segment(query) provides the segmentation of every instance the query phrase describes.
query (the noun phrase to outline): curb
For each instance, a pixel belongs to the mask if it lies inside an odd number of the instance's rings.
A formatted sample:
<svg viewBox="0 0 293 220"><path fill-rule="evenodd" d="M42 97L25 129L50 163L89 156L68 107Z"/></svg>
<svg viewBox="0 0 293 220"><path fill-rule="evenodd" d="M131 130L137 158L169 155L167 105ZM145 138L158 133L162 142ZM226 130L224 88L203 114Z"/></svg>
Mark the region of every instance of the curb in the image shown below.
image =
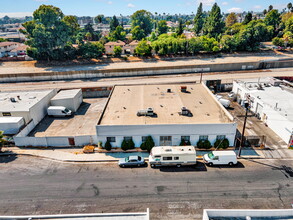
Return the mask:
<svg viewBox="0 0 293 220"><path fill-rule="evenodd" d="M42 156L38 155L22 153L9 152L9 153L4 152L0 154L0 156L18 155L23 156L27 156L38 157L51 160L62 162L77 163L88 163L101 162L99 163L108 162L117 162L120 160L118 159L99 160L73 160L69 159L62 160L49 157ZM267 159L264 157L253 157L246 156L248 157L241 157L237 159ZM197 157L198 162L199 161L201 161L204 159L201 157ZM148 161L148 159L144 159L147 161Z"/></svg>

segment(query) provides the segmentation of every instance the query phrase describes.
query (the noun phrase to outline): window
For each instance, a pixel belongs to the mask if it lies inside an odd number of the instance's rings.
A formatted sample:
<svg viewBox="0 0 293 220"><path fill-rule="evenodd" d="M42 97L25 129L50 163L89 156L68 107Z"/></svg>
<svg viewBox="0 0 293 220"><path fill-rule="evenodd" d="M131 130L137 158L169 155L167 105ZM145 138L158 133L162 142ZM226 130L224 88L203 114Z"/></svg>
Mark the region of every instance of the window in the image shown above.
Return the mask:
<svg viewBox="0 0 293 220"><path fill-rule="evenodd" d="M124 137L124 140L127 141L131 141L132 139L132 137L130 136Z"/></svg>
<svg viewBox="0 0 293 220"><path fill-rule="evenodd" d="M203 140L208 140L208 136L206 135L201 135L199 136L199 140L205 141Z"/></svg>
<svg viewBox="0 0 293 220"><path fill-rule="evenodd" d="M11 113L9 112L2 112L2 115L5 116L11 116Z"/></svg>
<svg viewBox="0 0 293 220"><path fill-rule="evenodd" d="M142 136L142 142L146 142L148 136Z"/></svg>
<svg viewBox="0 0 293 220"><path fill-rule="evenodd" d="M116 142L116 138L114 137L107 137L107 141L110 142Z"/></svg>
<svg viewBox="0 0 293 220"><path fill-rule="evenodd" d="M223 140L227 137L224 135L217 135L217 138L215 139L219 140Z"/></svg>
<svg viewBox="0 0 293 220"><path fill-rule="evenodd" d="M172 160L172 157L163 157L163 160Z"/></svg>
<svg viewBox="0 0 293 220"><path fill-rule="evenodd" d="M174 160L179 160L179 157L174 157Z"/></svg>
<svg viewBox="0 0 293 220"><path fill-rule="evenodd" d="M190 136L181 136L181 140L187 142L191 141L190 140Z"/></svg>
<svg viewBox="0 0 293 220"><path fill-rule="evenodd" d="M169 136L160 136L160 141L171 141L171 138L173 137Z"/></svg>

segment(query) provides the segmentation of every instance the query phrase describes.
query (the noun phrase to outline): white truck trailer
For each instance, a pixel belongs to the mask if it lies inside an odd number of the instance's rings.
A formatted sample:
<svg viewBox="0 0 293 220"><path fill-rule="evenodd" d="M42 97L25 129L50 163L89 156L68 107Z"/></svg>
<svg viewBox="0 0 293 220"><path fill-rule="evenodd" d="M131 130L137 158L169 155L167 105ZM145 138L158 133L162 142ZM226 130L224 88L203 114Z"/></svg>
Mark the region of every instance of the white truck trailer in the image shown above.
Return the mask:
<svg viewBox="0 0 293 220"><path fill-rule="evenodd" d="M155 146L157 147L153 147L150 153L149 159L149 163L152 168L156 167L157 166L175 166L180 167L183 165L196 165L197 161L196 160L196 152L194 147L192 146Z"/></svg>

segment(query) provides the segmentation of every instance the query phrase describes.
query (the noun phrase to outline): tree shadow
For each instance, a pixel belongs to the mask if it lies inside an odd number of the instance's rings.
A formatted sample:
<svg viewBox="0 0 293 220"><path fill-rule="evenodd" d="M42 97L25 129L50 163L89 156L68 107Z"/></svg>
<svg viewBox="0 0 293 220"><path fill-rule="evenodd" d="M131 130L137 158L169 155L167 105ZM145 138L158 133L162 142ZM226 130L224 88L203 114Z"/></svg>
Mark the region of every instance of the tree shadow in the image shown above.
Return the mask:
<svg viewBox="0 0 293 220"><path fill-rule="evenodd" d="M10 151L6 151L1 153L0 151L0 164L3 163L9 163L17 159L18 158L16 154L12 154L12 152Z"/></svg>

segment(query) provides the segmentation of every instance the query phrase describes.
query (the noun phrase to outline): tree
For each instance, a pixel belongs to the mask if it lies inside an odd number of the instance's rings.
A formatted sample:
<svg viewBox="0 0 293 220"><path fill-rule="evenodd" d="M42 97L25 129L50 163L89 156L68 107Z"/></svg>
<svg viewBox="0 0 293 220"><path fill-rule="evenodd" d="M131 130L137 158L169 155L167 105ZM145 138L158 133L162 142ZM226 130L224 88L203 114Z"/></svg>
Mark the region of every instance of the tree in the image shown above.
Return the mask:
<svg viewBox="0 0 293 220"><path fill-rule="evenodd" d="M199 140L197 143L197 147L201 149L203 148L204 149L210 149L212 146L209 140Z"/></svg>
<svg viewBox="0 0 293 220"><path fill-rule="evenodd" d="M101 43L97 42L91 43L93 42L87 42L87 43L80 45L79 44L78 54L83 58L89 59L92 58L98 58L102 56L105 51L105 49L103 45Z"/></svg>
<svg viewBox="0 0 293 220"><path fill-rule="evenodd" d="M197 10L197 13L194 19L194 31L198 36L201 32L203 27L204 21L203 6L201 2Z"/></svg>
<svg viewBox="0 0 293 220"><path fill-rule="evenodd" d="M220 149L227 149L229 146L229 140L226 138L222 140L220 139L215 141L214 146L215 148Z"/></svg>
<svg viewBox="0 0 293 220"><path fill-rule="evenodd" d="M69 44L72 39L73 35L72 27L68 21L69 20L64 20L64 16L62 12L59 8L49 5L41 5L33 14L33 20L24 23L23 25L26 29L24 32L28 39L27 43L29 47L27 51L30 56L38 60L61 60L67 57L65 47L67 51L70 48ZM74 49L71 45L71 49L74 50Z"/></svg>
<svg viewBox="0 0 293 220"><path fill-rule="evenodd" d="M108 39L111 41L117 41L119 40L124 41L126 36L126 32L125 32L123 27L119 25L120 26L117 26L115 30L112 32L110 32Z"/></svg>
<svg viewBox="0 0 293 220"><path fill-rule="evenodd" d="M136 28L138 27L139 28L142 30L140 34L141 34L144 36L139 39L141 39L146 37L152 32L153 24L151 17L152 15L151 13L145 10L138 10L140 11L136 11L132 16L131 14L131 23L132 31Z"/></svg>
<svg viewBox="0 0 293 220"><path fill-rule="evenodd" d="M114 15L110 22L110 31L114 31L115 30L118 25L119 27L119 22L115 15Z"/></svg>
<svg viewBox="0 0 293 220"><path fill-rule="evenodd" d="M272 9L273 11L273 6L271 5L269 5L268 11L269 13Z"/></svg>
<svg viewBox="0 0 293 220"><path fill-rule="evenodd" d="M107 140L105 144L105 148L108 152L109 151L112 149L112 146L110 142L108 141Z"/></svg>
<svg viewBox="0 0 293 220"><path fill-rule="evenodd" d="M209 35L213 37L217 37L222 33L224 26L224 22L222 21L222 17L220 7L219 7L216 2L213 6L211 11L210 11L205 23L204 28L204 32Z"/></svg>
<svg viewBox="0 0 293 220"><path fill-rule="evenodd" d="M225 24L226 22L226 27L230 27L236 23L237 23L237 18L235 13L233 12L229 14L226 19Z"/></svg>
<svg viewBox="0 0 293 220"><path fill-rule="evenodd" d="M292 11L292 3L291 2L287 4L287 7L289 12Z"/></svg>
<svg viewBox="0 0 293 220"><path fill-rule="evenodd" d="M155 144L152 137L150 136L149 135L146 139L146 141L141 144L140 148L143 150L147 150L149 153L151 150L155 145Z"/></svg>
<svg viewBox="0 0 293 220"><path fill-rule="evenodd" d="M114 53L115 58L116 57L120 57L122 53L122 48L119 46L114 46L114 51L113 49Z"/></svg>
<svg viewBox="0 0 293 220"><path fill-rule="evenodd" d="M142 29L138 26L137 26L133 28L131 32L132 34L132 39L135 40L141 40L146 37L146 35L143 29Z"/></svg>
<svg viewBox="0 0 293 220"><path fill-rule="evenodd" d="M94 18L94 19L96 23L103 23L104 19L104 15L102 14L98 15Z"/></svg>
<svg viewBox="0 0 293 220"><path fill-rule="evenodd" d="M167 33L168 28L166 20L162 20L158 22L158 26L157 31L159 36L160 35L166 33Z"/></svg>
<svg viewBox="0 0 293 220"><path fill-rule="evenodd" d="M267 14L264 20L265 24L268 26L274 26L272 27L277 28L280 23L281 20L280 15L278 11L279 10L274 9L272 10L270 10Z"/></svg>
<svg viewBox="0 0 293 220"><path fill-rule="evenodd" d="M229 52L236 51L237 49L237 43L235 37L236 36L225 35L223 36L222 37L220 43L222 51Z"/></svg>
<svg viewBox="0 0 293 220"><path fill-rule="evenodd" d="M5 132L1 131L0 132L0 153L2 149L2 148L7 141L3 138L5 137L3 133Z"/></svg>
<svg viewBox="0 0 293 220"><path fill-rule="evenodd" d="M284 40L282 38L276 37L272 40L273 45L277 46L284 47Z"/></svg>
<svg viewBox="0 0 293 220"><path fill-rule="evenodd" d="M183 23L182 19L179 19L179 23L177 29L176 27L176 32L177 36L179 36L183 34Z"/></svg>
<svg viewBox="0 0 293 220"><path fill-rule="evenodd" d="M291 18L286 21L285 26L285 32L289 32L293 33L293 15Z"/></svg>
<svg viewBox="0 0 293 220"><path fill-rule="evenodd" d="M265 8L263 11L264 16L265 15L267 14L267 10Z"/></svg>
<svg viewBox="0 0 293 220"><path fill-rule="evenodd" d="M0 42L6 42L7 40L3 38L0 38Z"/></svg>
<svg viewBox="0 0 293 220"><path fill-rule="evenodd" d="M244 19L243 24L245 25L249 23L251 20L252 22L252 13L248 12Z"/></svg>
<svg viewBox="0 0 293 220"><path fill-rule="evenodd" d="M150 56L151 54L152 49L151 47L146 40L141 40L143 41L140 41L136 48L135 47L134 53L139 56Z"/></svg>

